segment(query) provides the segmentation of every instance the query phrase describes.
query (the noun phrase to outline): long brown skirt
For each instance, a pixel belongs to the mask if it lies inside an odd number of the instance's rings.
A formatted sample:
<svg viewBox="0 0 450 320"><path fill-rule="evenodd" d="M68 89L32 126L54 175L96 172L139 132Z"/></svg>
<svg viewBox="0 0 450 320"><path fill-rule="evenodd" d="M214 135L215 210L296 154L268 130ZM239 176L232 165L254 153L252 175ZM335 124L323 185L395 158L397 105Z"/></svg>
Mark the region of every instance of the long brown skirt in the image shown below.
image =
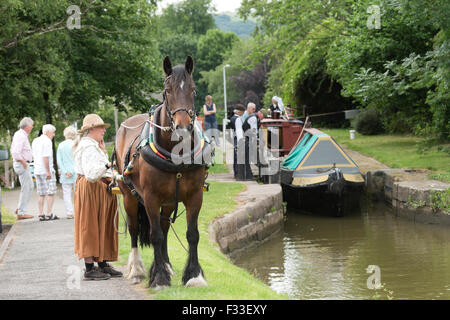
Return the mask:
<svg viewBox="0 0 450 320"><path fill-rule="evenodd" d="M108 193L106 184L101 181L94 182L90 182L83 176L78 176L75 187L74 208L74 250L79 259L90 257L94 257L94 261L116 261L118 257L118 236L114 226L114 220L117 207L116 197ZM118 221L116 216L116 227Z"/></svg>

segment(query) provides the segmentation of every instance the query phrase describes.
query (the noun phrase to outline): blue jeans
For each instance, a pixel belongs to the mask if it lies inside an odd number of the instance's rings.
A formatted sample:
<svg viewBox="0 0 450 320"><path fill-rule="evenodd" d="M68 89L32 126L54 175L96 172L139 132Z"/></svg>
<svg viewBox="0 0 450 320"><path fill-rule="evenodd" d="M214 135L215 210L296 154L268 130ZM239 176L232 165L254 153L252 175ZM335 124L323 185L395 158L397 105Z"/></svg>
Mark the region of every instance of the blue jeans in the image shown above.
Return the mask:
<svg viewBox="0 0 450 320"><path fill-rule="evenodd" d="M213 136L216 144L216 145L220 147L220 133L218 129L217 121L213 122L206 122L206 120L204 124L205 128L205 133L208 138L209 138L210 142L212 142L212 138Z"/></svg>

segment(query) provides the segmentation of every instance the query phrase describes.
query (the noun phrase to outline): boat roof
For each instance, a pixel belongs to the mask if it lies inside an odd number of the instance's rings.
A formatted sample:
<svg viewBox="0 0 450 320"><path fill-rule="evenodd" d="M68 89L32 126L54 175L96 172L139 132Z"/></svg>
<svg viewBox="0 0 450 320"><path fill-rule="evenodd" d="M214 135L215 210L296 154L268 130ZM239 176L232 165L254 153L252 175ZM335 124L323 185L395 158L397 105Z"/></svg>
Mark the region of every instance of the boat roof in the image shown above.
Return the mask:
<svg viewBox="0 0 450 320"><path fill-rule="evenodd" d="M344 175L358 175L357 179L364 181L362 177L358 166L345 152L339 144L329 135L315 128L304 128L305 134L282 163L282 170L294 171L293 178L307 177L312 181L319 181L316 179L323 179L328 178L328 170L335 167L340 169Z"/></svg>

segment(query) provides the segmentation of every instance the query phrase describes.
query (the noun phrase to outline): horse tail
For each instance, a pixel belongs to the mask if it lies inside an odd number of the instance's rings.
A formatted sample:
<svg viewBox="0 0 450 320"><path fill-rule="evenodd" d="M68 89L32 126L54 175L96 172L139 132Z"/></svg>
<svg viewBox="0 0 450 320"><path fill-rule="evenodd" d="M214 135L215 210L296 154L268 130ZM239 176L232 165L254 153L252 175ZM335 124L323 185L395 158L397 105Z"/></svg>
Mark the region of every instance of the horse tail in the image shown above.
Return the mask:
<svg viewBox="0 0 450 320"><path fill-rule="evenodd" d="M145 246L149 246L151 245L150 232L150 223L144 206L140 201L138 204L138 234L140 246L143 248Z"/></svg>

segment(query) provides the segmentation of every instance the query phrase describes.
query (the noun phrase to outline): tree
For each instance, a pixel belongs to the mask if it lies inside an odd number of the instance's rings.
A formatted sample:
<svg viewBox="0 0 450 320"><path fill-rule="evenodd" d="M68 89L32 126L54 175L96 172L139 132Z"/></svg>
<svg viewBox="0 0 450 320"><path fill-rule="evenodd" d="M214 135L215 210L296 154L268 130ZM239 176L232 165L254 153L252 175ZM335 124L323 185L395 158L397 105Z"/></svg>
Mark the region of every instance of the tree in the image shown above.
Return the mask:
<svg viewBox="0 0 450 320"><path fill-rule="evenodd" d="M200 79L197 84L196 106L203 106L205 96L209 94L207 88L207 84L201 75L203 73L214 69L219 65L221 65L225 57L231 50L234 44L240 41L239 37L235 33L229 32L224 33L218 29L211 29L206 32L206 34L200 37L197 46L197 50L196 67L194 71L194 79Z"/></svg>
<svg viewBox="0 0 450 320"><path fill-rule="evenodd" d="M5 24L0 33L0 44L11 43L10 38L16 39L13 45L4 45L0 51L0 85L3 89L0 93L0 105L1 111L0 126L14 130L20 118L26 115L52 123L55 118L63 118L68 121L79 119L82 115L94 111L100 98L112 97L119 107L122 101L128 102L133 108L145 110L150 106L146 94L161 86L162 75L159 71L160 60L156 50L156 46L151 37L154 33L153 18L156 6L144 0L93 1L28 1L6 0L0 12L0 20ZM66 8L76 3L84 14L81 19L81 29L68 30L55 28L68 19ZM52 30L47 32L40 32L35 30Z"/></svg>
<svg viewBox="0 0 450 320"><path fill-rule="evenodd" d="M203 35L210 29L215 27L214 19L211 13L215 10L211 3L211 0L185 0L175 4L171 4L163 10L163 12L160 18L159 24L163 34L176 34L199 35Z"/></svg>
<svg viewBox="0 0 450 320"><path fill-rule="evenodd" d="M382 113L385 126L390 132L410 132L417 128L417 133L435 136L441 140L449 139L449 115L448 106L450 102L448 92L448 78L449 70L444 61L448 61L449 51L448 32L449 20L441 12L448 12L450 5L447 1L414 0L413 1L382 1L381 6L381 29L368 29L366 25L367 16L363 10L364 6L360 4L359 14L354 15L350 22L354 30L351 37L338 38L329 49L327 62L329 71L343 86L343 94L354 99L364 107L375 107ZM431 135L431 126L435 129Z"/></svg>
<svg viewBox="0 0 450 320"><path fill-rule="evenodd" d="M351 10L350 1L330 1L326 2L299 0L273 1L259 0L244 0L239 11L242 17L246 19L250 17L259 18L260 24L255 35L258 45L251 56L254 64L266 61L268 72L264 104L270 104L273 95L282 96L284 101L300 108L304 105L311 107L313 113L342 110L351 106L347 99L340 96L340 87L327 71L326 59L328 47L336 37L345 36L348 32L345 27L348 23L348 17Z"/></svg>
<svg viewBox="0 0 450 320"><path fill-rule="evenodd" d="M223 93L223 66L229 63L230 67L226 69L227 87L227 100L230 112L235 104L239 103L246 104L251 101L255 103L258 107L263 106L262 99L265 93L266 75L268 71L266 61L253 65L249 57L255 49L256 45L252 38L244 41L235 42L232 49L224 58L223 62L214 69L201 73L204 83L207 84L207 91L215 98L216 104L222 111L224 98ZM223 111L218 113L219 122L224 115Z"/></svg>

